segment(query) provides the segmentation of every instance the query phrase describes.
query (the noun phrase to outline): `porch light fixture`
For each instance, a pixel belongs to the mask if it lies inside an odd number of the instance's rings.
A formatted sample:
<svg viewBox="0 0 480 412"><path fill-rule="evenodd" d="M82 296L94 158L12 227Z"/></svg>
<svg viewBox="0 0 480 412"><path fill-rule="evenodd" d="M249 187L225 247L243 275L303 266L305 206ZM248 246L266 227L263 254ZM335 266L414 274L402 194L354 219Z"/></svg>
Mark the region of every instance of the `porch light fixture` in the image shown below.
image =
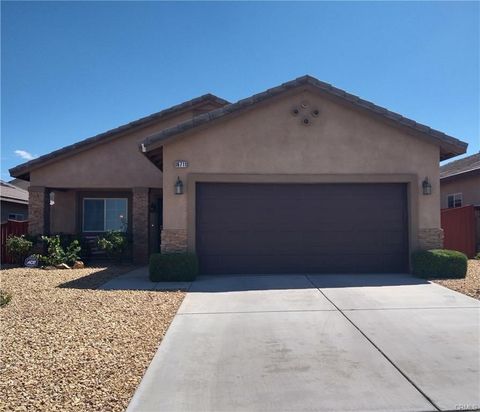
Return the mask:
<svg viewBox="0 0 480 412"><path fill-rule="evenodd" d="M183 194L183 186L184 188L183 182L179 179L181 178L177 177L177 180L175 184L175 194L178 195L179 195Z"/></svg>
<svg viewBox="0 0 480 412"><path fill-rule="evenodd" d="M422 183L423 195L431 195L432 191L432 187L426 176L424 180Z"/></svg>

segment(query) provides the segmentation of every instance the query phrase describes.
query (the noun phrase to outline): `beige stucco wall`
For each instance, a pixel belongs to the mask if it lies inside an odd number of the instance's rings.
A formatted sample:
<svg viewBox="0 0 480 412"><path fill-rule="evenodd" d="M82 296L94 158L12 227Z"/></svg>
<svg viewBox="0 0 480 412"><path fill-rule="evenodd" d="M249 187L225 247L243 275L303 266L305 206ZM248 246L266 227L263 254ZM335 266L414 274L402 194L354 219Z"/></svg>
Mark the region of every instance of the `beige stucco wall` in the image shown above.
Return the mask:
<svg viewBox="0 0 480 412"><path fill-rule="evenodd" d="M76 191L63 189L117 189L139 187L162 188L162 172L139 151L138 146L146 137L165 128L171 127L179 122L187 120L204 107L199 105L194 112L189 110L136 131L124 134L104 143L31 171L30 176L32 186L38 186L53 189L55 196L55 204L50 207L50 233L76 233Z"/></svg>
<svg viewBox="0 0 480 412"><path fill-rule="evenodd" d="M441 181L441 208L448 208L448 195L458 193L462 193L463 199L463 205L480 205L480 172L475 174L464 174L457 177L446 180L445 179Z"/></svg>
<svg viewBox="0 0 480 412"><path fill-rule="evenodd" d="M76 233L76 191L54 191L54 204L50 206L50 231L55 234L60 233L72 234Z"/></svg>
<svg viewBox="0 0 480 412"><path fill-rule="evenodd" d="M440 228L439 199L439 148L363 113L309 91L303 91L299 94L285 96L281 99L256 105L255 108L210 127L171 141L164 146L164 230L188 230L187 204L194 187L187 187L188 175L199 173L218 174L254 174L261 175L284 174L332 175L373 174L413 174L420 194L422 181L427 175L432 185L432 196L419 195L412 199L414 212L418 217L418 229ZM302 124L302 113L307 113L316 108L321 114L316 118L310 117L311 123L308 127ZM185 196L174 195L174 185L178 175L185 184ZM302 101L309 101L309 108L296 117L291 115L292 106L299 106ZM175 160L186 160L190 163L188 169L177 169L173 167Z"/></svg>
<svg viewBox="0 0 480 412"><path fill-rule="evenodd" d="M148 127L116 137L108 142L80 152L74 155L57 161L31 171L30 176L32 185L59 188L120 188L145 187L162 188L162 172L144 156L138 149L139 144L148 136L163 129L167 128L192 117L192 112L188 111L182 114Z"/></svg>

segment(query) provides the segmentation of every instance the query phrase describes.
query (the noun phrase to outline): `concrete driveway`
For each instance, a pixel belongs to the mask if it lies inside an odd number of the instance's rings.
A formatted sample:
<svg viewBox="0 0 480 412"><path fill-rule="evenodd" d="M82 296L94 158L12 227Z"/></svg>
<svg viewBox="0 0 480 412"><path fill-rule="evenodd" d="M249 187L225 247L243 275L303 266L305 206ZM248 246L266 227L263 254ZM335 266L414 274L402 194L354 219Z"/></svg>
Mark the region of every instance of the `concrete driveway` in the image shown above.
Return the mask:
<svg viewBox="0 0 480 412"><path fill-rule="evenodd" d="M281 275L275 276L242 276L204 277L193 283L128 408L129 412L163 411L408 411L473 410L480 407L480 302L445 288L405 275Z"/></svg>

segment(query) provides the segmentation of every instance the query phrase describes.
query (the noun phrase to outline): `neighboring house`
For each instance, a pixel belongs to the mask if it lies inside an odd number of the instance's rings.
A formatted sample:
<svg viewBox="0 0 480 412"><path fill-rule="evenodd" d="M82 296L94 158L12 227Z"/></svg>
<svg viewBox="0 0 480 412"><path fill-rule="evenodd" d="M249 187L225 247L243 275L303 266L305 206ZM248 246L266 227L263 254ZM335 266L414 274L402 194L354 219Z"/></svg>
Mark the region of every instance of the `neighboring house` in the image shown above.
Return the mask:
<svg viewBox="0 0 480 412"><path fill-rule="evenodd" d="M20 188L28 191L28 187L30 186L30 182L28 181L23 180L19 179L13 179L7 183L11 183L10 184Z"/></svg>
<svg viewBox="0 0 480 412"><path fill-rule="evenodd" d="M28 219L28 191L4 181L0 181L1 218L2 223L8 220L12 220L23 221Z"/></svg>
<svg viewBox="0 0 480 412"><path fill-rule="evenodd" d="M150 252L160 249L165 252L197 252L203 273L396 272L408 270L410 252L420 248L441 247L439 161L465 153L467 144L310 77L305 76L232 104L212 95L206 95L56 151L11 169L12 176L30 181L30 232L35 233L55 232L97 234L109 229L132 232L134 257L137 262L146 262ZM53 205L49 205L50 192L54 198Z"/></svg>
<svg viewBox="0 0 480 412"><path fill-rule="evenodd" d="M468 205L480 206L480 152L479 153L448 163L440 167L441 191L441 208L451 208L460 207Z"/></svg>
<svg viewBox="0 0 480 412"><path fill-rule="evenodd" d="M448 163L440 167L441 199L441 208L456 208L471 205L475 206L476 235L477 243L477 250L480 250L480 152L473 155Z"/></svg>

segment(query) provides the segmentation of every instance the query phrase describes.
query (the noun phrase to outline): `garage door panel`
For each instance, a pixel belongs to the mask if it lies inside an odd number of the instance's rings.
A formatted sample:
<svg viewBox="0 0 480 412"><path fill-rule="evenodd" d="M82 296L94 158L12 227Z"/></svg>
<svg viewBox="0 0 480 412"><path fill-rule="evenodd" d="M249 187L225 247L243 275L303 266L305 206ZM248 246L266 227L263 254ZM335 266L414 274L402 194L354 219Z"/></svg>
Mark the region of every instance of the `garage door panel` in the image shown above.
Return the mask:
<svg viewBox="0 0 480 412"><path fill-rule="evenodd" d="M364 273L369 272L398 273L398 264L402 264L395 255L376 256L373 260L373 256L368 255L357 254L351 255L340 254L324 255L304 255L300 256L292 255L286 255L276 256L267 254L254 256L244 255L240 260L238 255L207 255L202 262L204 273L219 274L237 274L254 273L259 274L280 273ZM255 267L255 272L251 272L251 267Z"/></svg>
<svg viewBox="0 0 480 412"><path fill-rule="evenodd" d="M377 254L386 253L403 253L405 244L401 239L397 239L399 234L374 231L366 232L351 232L347 231L343 232L329 231L331 232L317 231L311 232L303 233L302 238L301 250L303 250L307 253L313 253L317 254L338 252L339 250L345 253L372 253L373 249ZM363 241L368 237L368 242Z"/></svg>
<svg viewBox="0 0 480 412"><path fill-rule="evenodd" d="M203 273L250 273L347 272L400 272L406 269L408 250L406 187L401 184L258 184L198 183L197 188L196 221L197 236L196 247Z"/></svg>

